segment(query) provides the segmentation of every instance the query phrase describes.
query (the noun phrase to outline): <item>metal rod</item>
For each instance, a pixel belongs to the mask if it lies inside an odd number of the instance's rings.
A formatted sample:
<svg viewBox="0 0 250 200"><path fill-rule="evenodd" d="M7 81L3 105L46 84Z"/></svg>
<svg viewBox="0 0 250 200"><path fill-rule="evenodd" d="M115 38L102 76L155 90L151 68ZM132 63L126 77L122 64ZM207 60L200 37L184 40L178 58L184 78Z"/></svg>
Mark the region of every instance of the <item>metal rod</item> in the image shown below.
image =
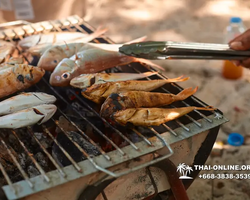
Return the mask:
<svg viewBox="0 0 250 200"><path fill-rule="evenodd" d="M3 137L0 137L1 141L1 142L7 150L8 153L17 167L21 173L23 177L27 182L30 187L33 188L34 186L32 182L30 181L28 176L26 172L24 171L14 155L13 154L10 149L10 147L8 147L2 138Z"/></svg>
<svg viewBox="0 0 250 200"><path fill-rule="evenodd" d="M184 129L189 132L191 130L187 127L177 119L175 120L176 122L177 123Z"/></svg>
<svg viewBox="0 0 250 200"><path fill-rule="evenodd" d="M165 139L153 128L151 126L149 129L161 140L164 145L165 146L169 146Z"/></svg>
<svg viewBox="0 0 250 200"><path fill-rule="evenodd" d="M92 156L89 155L85 150L81 148L79 144L74 141L62 127L58 126L58 121L57 121L52 118L52 120L57 126L65 135L78 149L78 150L82 152L85 157L93 164L95 168L110 175L111 176L116 176L116 174L106 169L101 167L93 160Z"/></svg>
<svg viewBox="0 0 250 200"><path fill-rule="evenodd" d="M125 140L136 150L140 149L130 140L125 136L120 131L115 128L109 123L108 124L107 120L101 117L100 117L99 113L98 113L92 108L82 99L78 96L76 94L77 99L78 99L89 109L93 112L104 122L118 134ZM73 92L73 91L70 90L73 95L76 95Z"/></svg>
<svg viewBox="0 0 250 200"><path fill-rule="evenodd" d="M28 130L31 134L35 140L39 145L43 151L48 157L50 160L54 165L62 176L62 177L66 177L66 175L61 168L56 162L54 159L44 147L37 138L34 134L34 133L29 125L27 128Z"/></svg>
<svg viewBox="0 0 250 200"><path fill-rule="evenodd" d="M101 154L108 160L111 160L109 156L89 137L71 120L68 117L60 108L57 108L58 111L73 125L87 140L98 149ZM91 122L92 127L96 129L95 130L101 133L102 135L102 132L97 129ZM82 116L77 110L73 108L73 110L81 116ZM121 153L122 153L122 155L126 154L118 147L119 148ZM111 142L113 142L108 139L110 138L108 138L104 135L108 141L109 140ZM68 104L67 105L71 106L68 102L64 101ZM36 86L40 91L40 89L36 84Z"/></svg>
<svg viewBox="0 0 250 200"><path fill-rule="evenodd" d="M82 171L82 169L80 167L68 153L58 142L50 132L45 125L42 125L43 130L46 132L60 149L68 159L76 169L77 171L81 173Z"/></svg>
<svg viewBox="0 0 250 200"><path fill-rule="evenodd" d="M54 93L55 94L64 102L74 110L82 119L86 121L102 136L108 141L109 141L111 145L112 143L112 146L118 150L122 155L125 155L125 152L124 152L111 140L105 135L95 126L91 123L86 118L82 116L80 112L79 112L75 109L72 107L72 105L67 102L56 90L52 87L42 78L45 84L47 84L49 87ZM72 93L74 95L80 99L81 100L76 94ZM96 115L99 117L101 117L98 114ZM88 107L92 109L92 108L88 106Z"/></svg>
<svg viewBox="0 0 250 200"><path fill-rule="evenodd" d="M92 145L94 145L97 149L98 147L99 152L108 160L111 160L111 158L107 155L105 151L102 150L99 146L100 145L98 145L86 134L71 120L70 120L66 114L65 115L59 107L58 110L72 125L86 138ZM99 129L95 130L98 131L99 131ZM108 140L110 139L108 138L107 138Z"/></svg>
<svg viewBox="0 0 250 200"><path fill-rule="evenodd" d="M132 129L136 134L142 138L145 142L151 146L152 146L152 143L143 135L138 131L136 129Z"/></svg>
<svg viewBox="0 0 250 200"><path fill-rule="evenodd" d="M5 179L12 190L13 190L13 191L15 195L17 191L16 190L13 185L13 184L9 177L2 164L1 163L0 161L0 169Z"/></svg>
<svg viewBox="0 0 250 200"><path fill-rule="evenodd" d="M20 143L23 148L34 164L44 178L47 182L50 182L50 178L47 176L45 172L39 164L34 157L32 153L30 153L26 146L24 144L20 139L19 137L14 130L11 130L11 131L17 139L19 143Z"/></svg>
<svg viewBox="0 0 250 200"><path fill-rule="evenodd" d="M170 127L165 124L162 124L165 128L169 130L174 136L178 136L177 133L174 132Z"/></svg>

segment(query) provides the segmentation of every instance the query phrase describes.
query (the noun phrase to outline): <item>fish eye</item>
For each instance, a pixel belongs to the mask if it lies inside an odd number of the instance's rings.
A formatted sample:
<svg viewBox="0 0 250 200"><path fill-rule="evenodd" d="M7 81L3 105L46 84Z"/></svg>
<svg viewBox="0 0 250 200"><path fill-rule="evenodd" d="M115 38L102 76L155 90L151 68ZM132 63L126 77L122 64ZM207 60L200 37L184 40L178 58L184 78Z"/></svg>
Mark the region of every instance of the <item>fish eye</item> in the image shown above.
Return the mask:
<svg viewBox="0 0 250 200"><path fill-rule="evenodd" d="M68 73L63 73L62 76L63 79L66 79L70 77L70 74Z"/></svg>
<svg viewBox="0 0 250 200"><path fill-rule="evenodd" d="M58 63L58 61L57 60L53 60L54 63Z"/></svg>

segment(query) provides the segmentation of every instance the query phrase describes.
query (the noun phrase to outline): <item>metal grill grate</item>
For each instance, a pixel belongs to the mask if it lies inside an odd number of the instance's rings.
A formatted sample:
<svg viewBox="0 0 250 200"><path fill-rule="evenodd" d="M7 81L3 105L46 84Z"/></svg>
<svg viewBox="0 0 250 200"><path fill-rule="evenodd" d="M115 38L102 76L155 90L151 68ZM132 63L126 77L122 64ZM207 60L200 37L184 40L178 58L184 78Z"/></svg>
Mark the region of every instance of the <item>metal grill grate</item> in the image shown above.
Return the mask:
<svg viewBox="0 0 250 200"><path fill-rule="evenodd" d="M109 124L105 119L101 118L91 103L80 95L76 95L76 90L71 88L65 88L63 94L61 89L52 87L45 76L38 84L28 90L46 92L54 95L58 99L56 103L58 108L57 113L49 122L39 127L59 148L72 164L66 167L61 167L54 158L50 151L44 146L34 133L33 127L29 127L16 130L5 130L0 135L0 140L24 180L15 181L11 180L5 168L0 161L0 169L8 185L3 186L5 193L9 199L14 199L23 197L67 182L96 172L101 171L113 177L117 177L147 166L165 159L173 154L170 144L210 129L215 127L227 121L220 111L195 111L175 121L164 124L159 127L151 127L146 131L151 133L150 136L136 128L130 130L140 138L140 142L133 142L123 131L116 128ZM72 16L67 19L33 24L28 24L24 26L5 30L0 33L0 39L9 40L14 42L28 35L36 34L41 32L60 31L77 31L91 33L94 29L80 18L76 16ZM128 144L124 147L120 147L92 122L71 104L64 96L74 95L78 103L83 107L95 114L107 126L123 140ZM106 152L73 121L68 116L62 109L68 106L78 118L90 126L105 140L112 146L114 150L110 152ZM88 154L69 134L59 123L57 116L62 116L69 121L72 126L87 140L99 150L100 155L94 157ZM14 154L14 147L6 141L6 134L11 135L16 139L23 152L27 154L31 161L41 174L31 179ZM133 168L129 168L121 172L115 172L107 168L154 152L167 146L169 153L146 162ZM49 128L48 124L52 124L60 130L88 160L77 162L65 149L57 140ZM54 170L44 170L35 157L28 146L22 139L23 135L28 135L33 138L36 144L52 163ZM195 97L191 97L186 100L175 104L171 107L190 106L208 106L204 103ZM149 71L145 66L133 63L132 65L116 69L118 70L141 73ZM159 89L159 91L167 93L177 93L183 89L176 84L169 84ZM23 56L27 62L32 64L32 60L26 53L22 53L21 49L17 48L15 55ZM114 43L109 39L104 37L95 39L94 42L101 43ZM163 75L159 74L151 78L168 78ZM156 70L150 68L151 72Z"/></svg>

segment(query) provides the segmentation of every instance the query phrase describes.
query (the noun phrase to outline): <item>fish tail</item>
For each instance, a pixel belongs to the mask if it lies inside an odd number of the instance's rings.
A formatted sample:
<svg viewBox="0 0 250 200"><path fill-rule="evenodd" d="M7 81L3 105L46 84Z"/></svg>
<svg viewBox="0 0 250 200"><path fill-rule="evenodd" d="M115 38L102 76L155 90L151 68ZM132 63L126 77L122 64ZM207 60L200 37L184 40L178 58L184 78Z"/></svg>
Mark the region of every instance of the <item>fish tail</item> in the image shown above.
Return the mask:
<svg viewBox="0 0 250 200"><path fill-rule="evenodd" d="M160 70L164 71L166 70L162 67L156 64L149 60L141 58L134 58L135 63L136 62L139 62L143 64L150 65L148 66L154 67L158 69L162 69Z"/></svg>
<svg viewBox="0 0 250 200"><path fill-rule="evenodd" d="M179 93L176 95L176 100L181 100L179 101L184 100L187 98L191 96L195 93L196 93L196 92L198 89L198 87L194 88L196 89L193 89L190 87L191 88L187 88L183 90Z"/></svg>
<svg viewBox="0 0 250 200"><path fill-rule="evenodd" d="M201 110L212 111L217 109L212 106L207 106L205 107L195 107L195 110Z"/></svg>
<svg viewBox="0 0 250 200"><path fill-rule="evenodd" d="M144 36L140 37L125 43L123 44L128 44L140 42L145 41L145 40L147 37L148 36Z"/></svg>
<svg viewBox="0 0 250 200"><path fill-rule="evenodd" d="M95 37L96 38L105 33L108 31L108 28L102 28L102 26L98 26L100 27L96 27L98 28L91 34L94 40Z"/></svg>
<svg viewBox="0 0 250 200"><path fill-rule="evenodd" d="M145 72L141 74L141 77L147 77L158 74L158 72Z"/></svg>
<svg viewBox="0 0 250 200"><path fill-rule="evenodd" d="M164 80L169 83L179 82L183 82L189 80L190 77L188 77L182 78L184 77L183 75L181 76L176 78L168 79Z"/></svg>

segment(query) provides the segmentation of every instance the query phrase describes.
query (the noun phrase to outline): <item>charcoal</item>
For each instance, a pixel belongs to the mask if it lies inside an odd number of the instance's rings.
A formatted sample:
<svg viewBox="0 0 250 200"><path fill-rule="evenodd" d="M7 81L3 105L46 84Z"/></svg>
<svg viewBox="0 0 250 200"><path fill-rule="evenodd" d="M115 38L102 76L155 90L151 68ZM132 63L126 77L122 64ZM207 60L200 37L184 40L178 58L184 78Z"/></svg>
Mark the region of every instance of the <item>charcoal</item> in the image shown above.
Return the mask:
<svg viewBox="0 0 250 200"><path fill-rule="evenodd" d="M16 169L15 164L14 164L12 159L7 151L7 150L1 143L0 148L0 161L3 166L6 170L6 171L11 173L15 171ZM12 154L17 158L18 158L18 156L14 150L11 150Z"/></svg>
<svg viewBox="0 0 250 200"><path fill-rule="evenodd" d="M35 156L35 158L42 168L46 171L46 170L48 167L48 157L44 156L45 155L41 152L38 152Z"/></svg>
<svg viewBox="0 0 250 200"><path fill-rule="evenodd" d="M20 162L18 163L23 167L21 168L26 168L27 164L27 158L26 154L22 153L18 154L18 157Z"/></svg>
<svg viewBox="0 0 250 200"><path fill-rule="evenodd" d="M86 158L82 153L82 152L78 150L78 149L68 138L64 133L60 132L57 136L56 138L59 143L69 154L76 162L79 162L85 160ZM68 132L68 133L74 142L75 142L90 155L96 156L100 154L97 148L98 147L96 147L84 139L79 133L72 131ZM52 154L55 159L61 166L67 166L71 164L71 163L68 159L56 144L54 144L52 148Z"/></svg>
<svg viewBox="0 0 250 200"><path fill-rule="evenodd" d="M29 165L27 170L28 172L30 178L31 176L31 178L39 175L40 174L38 170L38 168L37 170L34 166L30 165L30 167Z"/></svg>
<svg viewBox="0 0 250 200"><path fill-rule="evenodd" d="M59 119L59 125L62 129L63 127L63 130L68 131L77 131L77 130L66 118L62 116L60 116ZM56 130L57 133L61 131L60 128L57 127Z"/></svg>
<svg viewBox="0 0 250 200"><path fill-rule="evenodd" d="M74 102L71 104L73 108L77 110L82 116L87 117L93 117L97 115L93 112L92 112L88 109L82 106L77 102Z"/></svg>
<svg viewBox="0 0 250 200"><path fill-rule="evenodd" d="M91 138L96 142L98 143L100 140L100 135L97 130L94 129L90 123L97 127L100 132L105 132L105 126L102 120L98 117L92 117L88 118L88 122L82 119L75 116L70 116L68 115L67 117L74 122L77 126L79 128L87 135ZM65 131L78 131L76 127L72 125L72 123L68 121L65 117L61 116L59 118L59 126ZM61 131L61 129L57 127L56 129L56 133L62 132Z"/></svg>
<svg viewBox="0 0 250 200"><path fill-rule="evenodd" d="M37 140L39 140L39 141L42 145L45 149L46 147L46 149L51 147L52 145L53 140L45 135L43 134L45 133L39 132L35 132L34 134ZM32 145L37 145L37 143L34 137L33 137L31 141Z"/></svg>

